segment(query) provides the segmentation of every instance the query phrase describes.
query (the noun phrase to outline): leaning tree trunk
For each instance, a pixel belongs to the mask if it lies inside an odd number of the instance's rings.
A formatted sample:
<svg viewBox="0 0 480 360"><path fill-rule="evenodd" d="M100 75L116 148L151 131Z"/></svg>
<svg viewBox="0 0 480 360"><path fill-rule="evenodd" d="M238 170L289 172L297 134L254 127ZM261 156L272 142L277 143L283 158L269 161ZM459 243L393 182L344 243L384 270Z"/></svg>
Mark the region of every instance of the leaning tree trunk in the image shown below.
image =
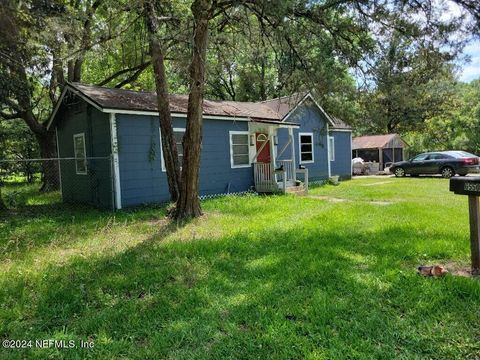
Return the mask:
<svg viewBox="0 0 480 360"><path fill-rule="evenodd" d="M190 91L188 103L186 131L183 138L183 159L180 189L180 196L177 202L175 213L175 219L181 219L200 216L202 213L199 198L199 175L200 163L203 103L205 76L205 68L208 33L208 23L211 4L211 0L195 0L192 5L192 13L194 17L194 27L193 50L192 58L189 70L190 74Z"/></svg>
<svg viewBox="0 0 480 360"><path fill-rule="evenodd" d="M1 183L0 185L0 213L4 212L8 209L7 208L3 201L1 191Z"/></svg>
<svg viewBox="0 0 480 360"><path fill-rule="evenodd" d="M16 68L19 74L20 82L23 86L19 91L18 96L18 102L21 108L28 109L22 112L22 118L30 129L34 134L38 142L40 150L41 159L49 159L56 158L57 154L56 147L56 139L55 132L51 130L47 130L44 124L41 123L38 118L34 115L32 106L33 102L31 98L31 92L29 89L29 84L26 67L20 66ZM51 160L42 160L42 182L41 191L53 191L59 189L59 178L58 165L57 161Z"/></svg>
<svg viewBox="0 0 480 360"><path fill-rule="evenodd" d="M163 49L158 35L159 25L154 5L151 0L146 0L144 4L144 13L147 29L149 36L150 50L155 79L159 117L159 122L161 131L162 147L171 201L176 202L179 197L180 167L177 149L174 136L169 105L168 91L168 87L165 70Z"/></svg>
<svg viewBox="0 0 480 360"><path fill-rule="evenodd" d="M42 172L42 182L41 191L45 192L58 190L60 186L59 183L59 175L58 160L41 160ZM40 148L40 154L42 159L53 159L57 158L56 144L55 133L52 131L47 131L43 134L35 134Z"/></svg>

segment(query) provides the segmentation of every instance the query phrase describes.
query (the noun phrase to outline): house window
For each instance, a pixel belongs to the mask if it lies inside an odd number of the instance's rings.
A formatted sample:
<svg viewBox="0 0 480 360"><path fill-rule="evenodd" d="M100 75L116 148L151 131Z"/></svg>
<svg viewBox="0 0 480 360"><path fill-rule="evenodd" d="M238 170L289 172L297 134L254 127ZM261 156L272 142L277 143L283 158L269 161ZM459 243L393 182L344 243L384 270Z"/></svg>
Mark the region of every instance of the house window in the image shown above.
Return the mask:
<svg viewBox="0 0 480 360"><path fill-rule="evenodd" d="M179 162L180 166L182 166L183 160L183 146L182 142L185 131L185 129L183 128L173 128L173 134L177 149ZM161 156L161 161L162 171L166 171L165 163L163 155L163 150L162 146L161 133L160 135L160 145L162 157Z"/></svg>
<svg viewBox="0 0 480 360"><path fill-rule="evenodd" d="M246 167L250 166L249 147L249 135L248 131L230 131L230 153L231 167L234 168Z"/></svg>
<svg viewBox="0 0 480 360"><path fill-rule="evenodd" d="M308 163L313 163L314 161L313 146L313 133L299 133L299 146L300 162L301 164Z"/></svg>
<svg viewBox="0 0 480 360"><path fill-rule="evenodd" d="M183 146L182 142L185 131L185 129L183 128L175 128L173 129L174 135L174 137L177 149L179 162L180 166L182 166L183 162Z"/></svg>
<svg viewBox="0 0 480 360"><path fill-rule="evenodd" d="M331 161L335 161L335 143L333 135L328 137L329 145L329 160Z"/></svg>
<svg viewBox="0 0 480 360"><path fill-rule="evenodd" d="M73 139L76 174L81 175L86 175L87 173L86 151L85 140L85 133L80 133L78 134L74 134Z"/></svg>

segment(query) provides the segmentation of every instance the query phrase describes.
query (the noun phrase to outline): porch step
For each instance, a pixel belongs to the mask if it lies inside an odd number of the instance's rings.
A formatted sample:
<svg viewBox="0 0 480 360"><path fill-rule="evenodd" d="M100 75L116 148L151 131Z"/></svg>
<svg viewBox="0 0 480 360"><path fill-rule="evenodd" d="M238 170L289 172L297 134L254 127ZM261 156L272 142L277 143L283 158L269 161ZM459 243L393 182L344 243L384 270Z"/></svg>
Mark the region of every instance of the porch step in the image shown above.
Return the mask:
<svg viewBox="0 0 480 360"><path fill-rule="evenodd" d="M294 194L299 195L305 195L305 190L303 186L288 186L286 189L286 193Z"/></svg>

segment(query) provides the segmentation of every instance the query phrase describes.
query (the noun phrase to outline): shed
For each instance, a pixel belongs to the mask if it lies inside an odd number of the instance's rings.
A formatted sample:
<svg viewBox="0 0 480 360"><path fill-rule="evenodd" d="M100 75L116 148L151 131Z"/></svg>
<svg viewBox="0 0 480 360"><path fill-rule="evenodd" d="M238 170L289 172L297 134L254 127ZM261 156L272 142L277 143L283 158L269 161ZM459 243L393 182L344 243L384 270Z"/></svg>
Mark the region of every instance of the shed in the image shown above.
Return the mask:
<svg viewBox="0 0 480 360"><path fill-rule="evenodd" d="M404 160L405 150L407 145L399 135L394 133L393 134L377 135L363 136L352 138L352 156L361 158L365 161L370 161L379 163L379 169L383 170L386 164Z"/></svg>

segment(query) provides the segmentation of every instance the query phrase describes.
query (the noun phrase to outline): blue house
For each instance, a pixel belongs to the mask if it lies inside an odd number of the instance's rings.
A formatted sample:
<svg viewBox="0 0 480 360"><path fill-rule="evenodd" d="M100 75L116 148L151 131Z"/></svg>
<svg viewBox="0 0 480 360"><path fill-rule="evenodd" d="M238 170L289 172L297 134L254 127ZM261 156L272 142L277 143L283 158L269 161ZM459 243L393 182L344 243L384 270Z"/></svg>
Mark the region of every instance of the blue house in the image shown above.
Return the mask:
<svg viewBox="0 0 480 360"><path fill-rule="evenodd" d="M219 194L238 193L254 190L261 192L285 191L298 185L300 180L304 183L322 180L334 175L346 180L351 177L351 129L345 123L328 115L308 92L262 102L211 101L205 99L200 177L200 195L206 197ZM113 207L119 209L140 204L166 202L170 199L163 157L155 94L72 83L66 86L51 116L48 127L56 131L59 158L74 159L60 163L62 194L65 201L85 202L100 207ZM182 139L185 127L188 97L183 95L171 95L170 102L174 132L181 161L182 153Z"/></svg>

